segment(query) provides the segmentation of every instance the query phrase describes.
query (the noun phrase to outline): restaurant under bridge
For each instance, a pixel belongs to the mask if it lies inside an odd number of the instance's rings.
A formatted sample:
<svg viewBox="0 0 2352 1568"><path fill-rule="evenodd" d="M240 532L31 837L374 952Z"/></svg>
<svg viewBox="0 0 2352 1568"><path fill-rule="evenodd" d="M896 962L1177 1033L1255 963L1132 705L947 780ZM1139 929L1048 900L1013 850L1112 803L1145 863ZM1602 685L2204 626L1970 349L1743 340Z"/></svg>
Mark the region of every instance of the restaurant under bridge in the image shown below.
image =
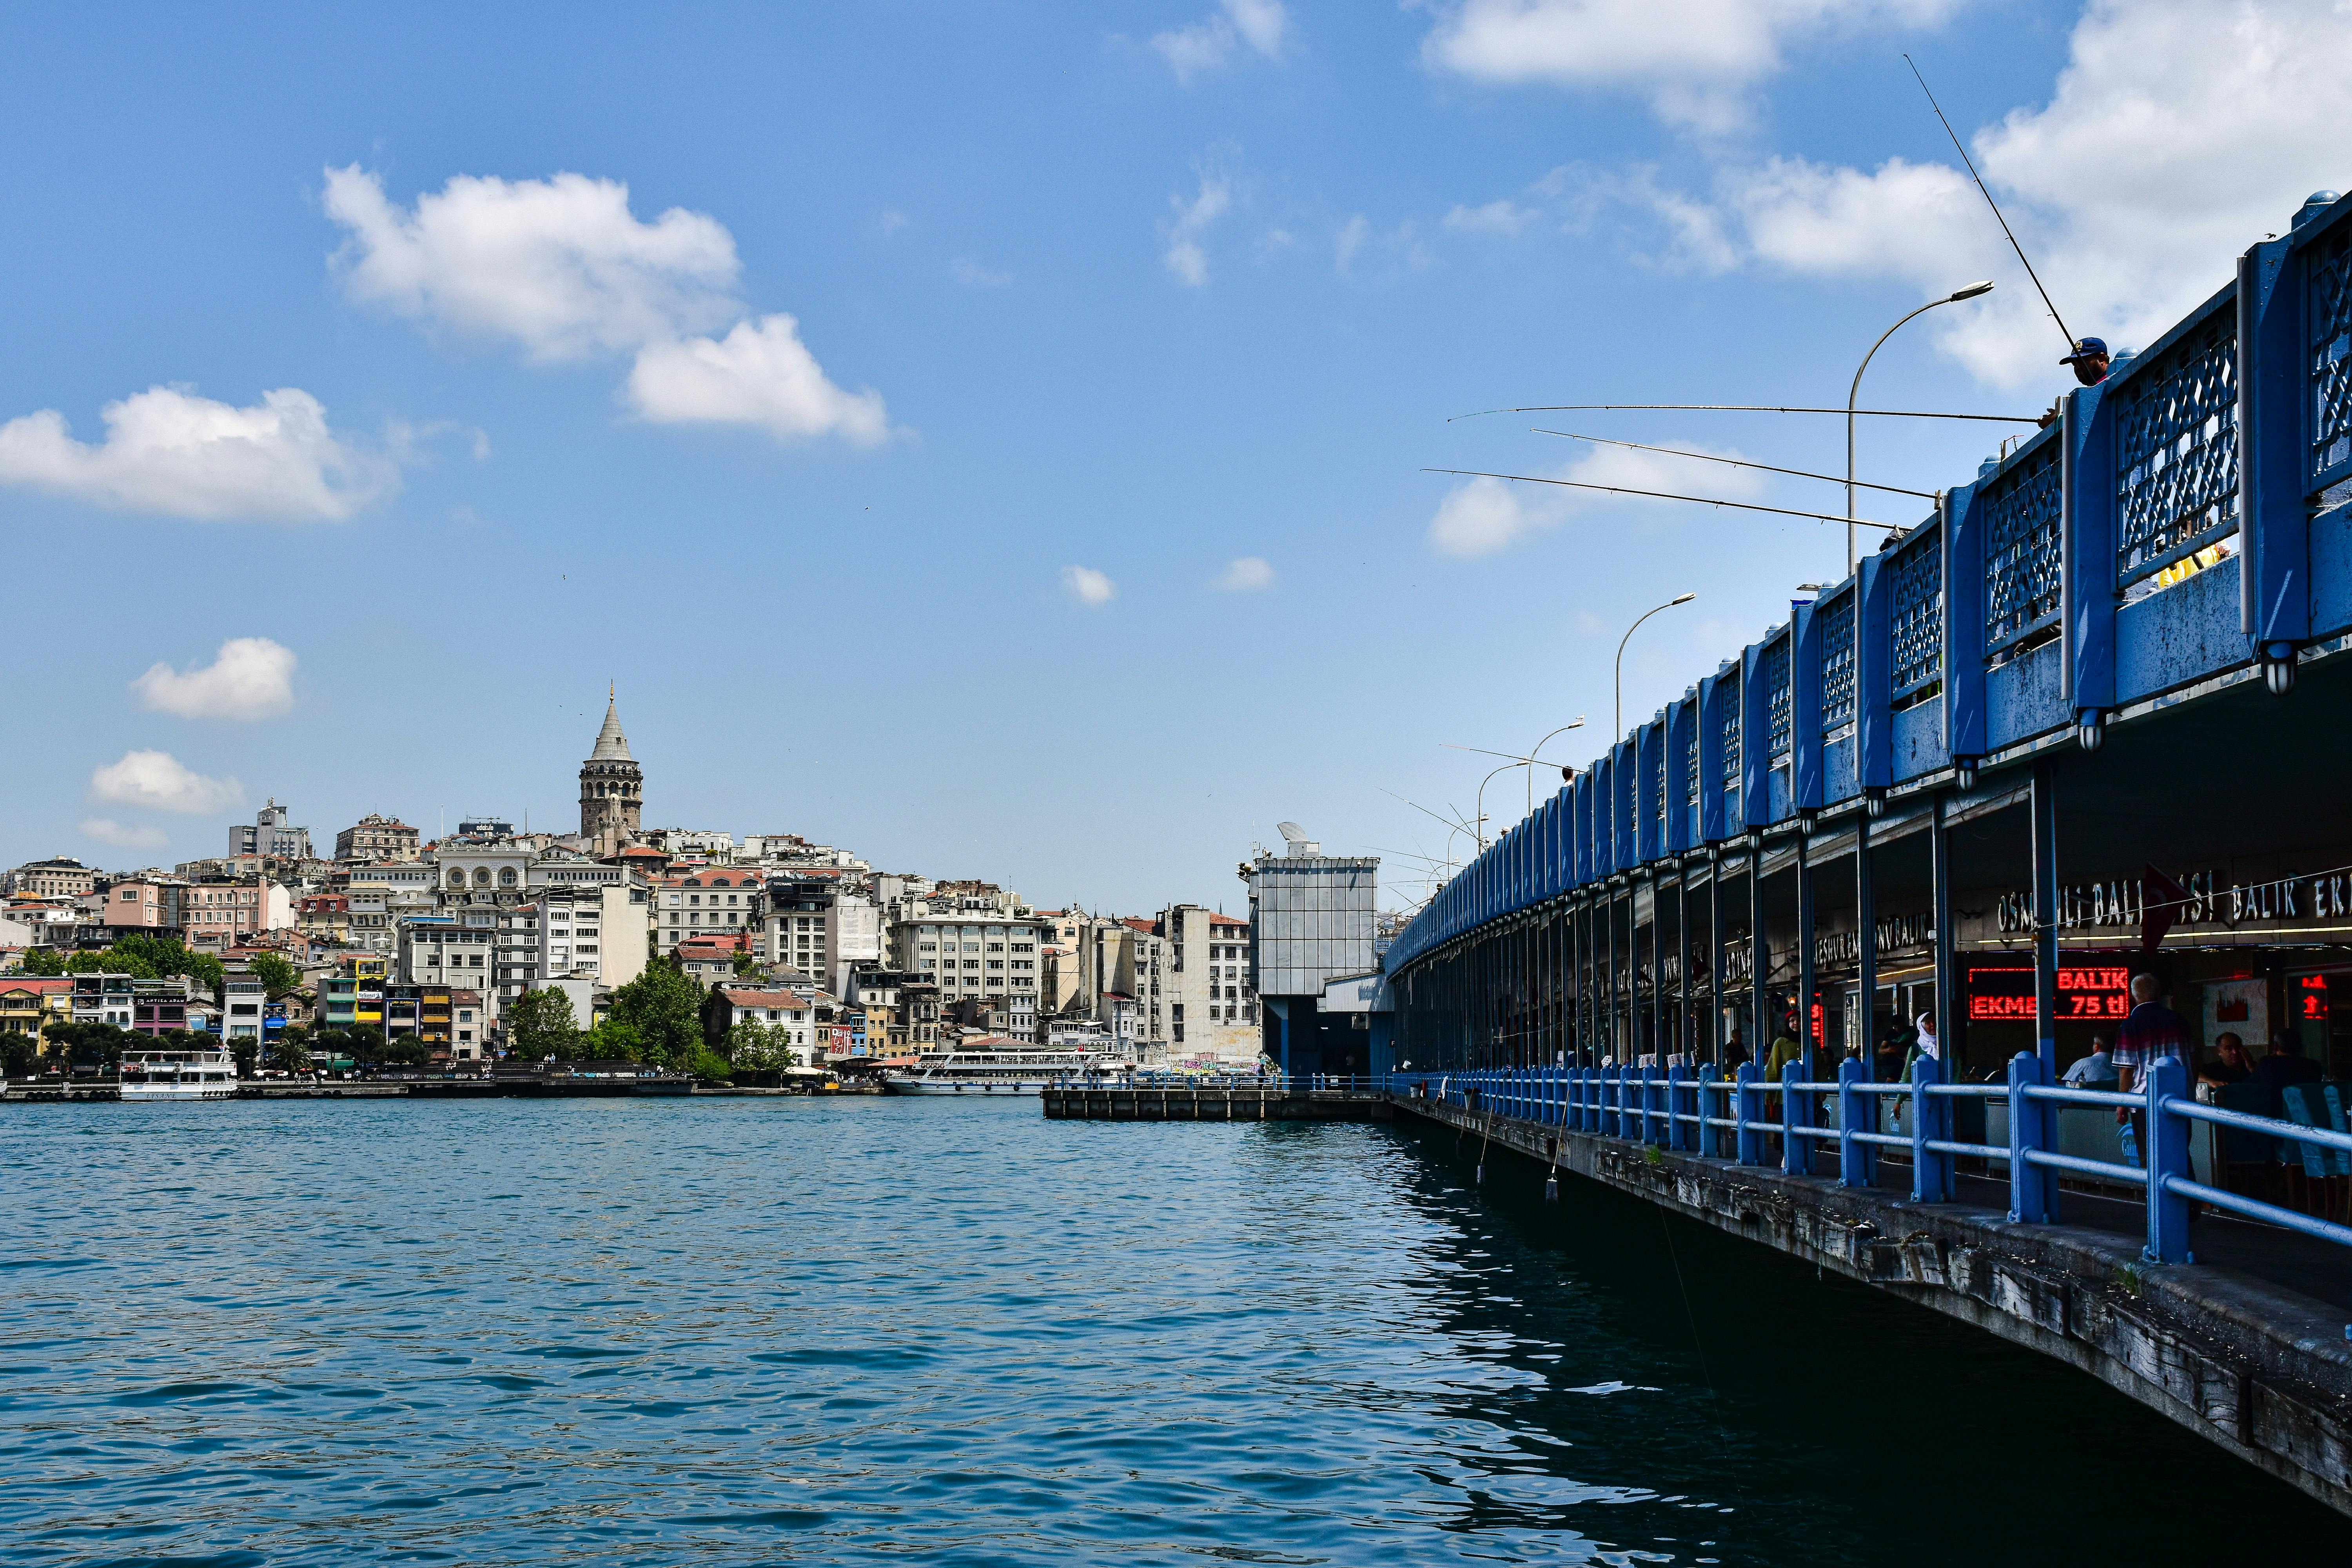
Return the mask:
<svg viewBox="0 0 2352 1568"><path fill-rule="evenodd" d="M1391 1080L1438 1114L1551 1161L1655 1187L1661 1154L1696 1183L1796 1180L1892 1194L1913 1226L1937 1204L1989 1206L2013 1256L2035 1227L2104 1226L2179 1300L2218 1302L2246 1279L2274 1304L2165 1330L2175 1345L2220 1333L2242 1387L2220 1405L2125 1363L2091 1369L2344 1507L2352 1377L2342 1325L2352 1321L2352 1148L2337 1084L2352 1075L2352 201L2314 197L2284 237L2253 246L2231 281L2160 339L2063 400L2057 421L1943 493L1928 515L1627 736L1444 887L1385 954ZM2231 1033L2255 1057L2299 1047L2328 1080L2288 1092L2161 1074L2127 1149L2110 1098L2062 1079L2127 1012L2129 977L2146 971L2190 1024L2203 1067ZM1756 1064L1784 1029L1802 1047L1783 1094L1763 1089ZM2303 1389L2273 1433L2252 1389ZM1899 1083L1925 1018L1937 1058ZM1612 1161L1612 1142L1649 1145L1647 1168ZM1661 1198L1700 1209L1679 1174Z"/></svg>

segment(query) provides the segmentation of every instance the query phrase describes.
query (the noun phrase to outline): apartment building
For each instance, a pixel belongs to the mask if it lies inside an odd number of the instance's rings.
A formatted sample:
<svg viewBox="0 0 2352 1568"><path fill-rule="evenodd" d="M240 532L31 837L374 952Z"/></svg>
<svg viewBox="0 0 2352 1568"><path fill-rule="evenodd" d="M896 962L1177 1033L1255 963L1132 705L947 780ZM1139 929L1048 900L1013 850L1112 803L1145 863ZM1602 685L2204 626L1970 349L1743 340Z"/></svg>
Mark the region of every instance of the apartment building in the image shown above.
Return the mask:
<svg viewBox="0 0 2352 1568"><path fill-rule="evenodd" d="M802 878L769 880L764 888L763 936L759 951L772 963L789 964L835 991L845 989L851 966L879 963L883 955L879 913L870 898L842 890L830 880Z"/></svg>
<svg viewBox="0 0 2352 1568"><path fill-rule="evenodd" d="M1195 905L1179 904L1165 909L1156 924L1167 945L1168 1045L1176 1058L1237 1064L1254 1063L1262 1047L1256 1003L1248 980L1249 921L1230 917Z"/></svg>
<svg viewBox="0 0 2352 1568"><path fill-rule="evenodd" d="M7 889L12 898L75 899L95 889L98 873L73 858L60 856L18 867L9 874Z"/></svg>
<svg viewBox="0 0 2352 1568"><path fill-rule="evenodd" d="M230 826L229 856L234 857L258 857L297 861L312 858L308 828L291 826L289 811L272 797L257 814L252 826L238 825Z"/></svg>
<svg viewBox="0 0 2352 1568"><path fill-rule="evenodd" d="M293 929L296 922L294 899L289 889L268 877L258 875L207 879L183 890L183 929L189 946L228 947L266 931Z"/></svg>
<svg viewBox="0 0 2352 1568"><path fill-rule="evenodd" d="M1009 998L1017 994L1032 999L1039 994L1041 952L1051 933L1051 927L1033 918L974 913L951 919L929 918L903 920L892 926L889 958L894 970L936 984L942 1006L965 999Z"/></svg>
<svg viewBox="0 0 2352 1568"><path fill-rule="evenodd" d="M112 931L176 932L184 927L184 900L188 889L186 884L156 877L138 877L113 880L102 892L102 922Z"/></svg>
<svg viewBox="0 0 2352 1568"><path fill-rule="evenodd" d="M334 841L334 859L342 863L413 862L418 858L420 836L417 828L372 812L350 827L339 831Z"/></svg>
<svg viewBox="0 0 2352 1568"><path fill-rule="evenodd" d="M831 1040L813 1041L813 1018L817 1005L816 997L788 990L722 985L715 989L719 1026L726 1030L740 1022L754 1022L782 1030L796 1066L814 1065L815 1056L828 1049Z"/></svg>
<svg viewBox="0 0 2352 1568"><path fill-rule="evenodd" d="M646 959L648 892L633 876L621 882L569 881L539 887L530 900L499 912L495 991L488 993L494 1015L502 1003L556 979L580 979L609 988L628 984L642 973Z"/></svg>
<svg viewBox="0 0 2352 1568"><path fill-rule="evenodd" d="M670 956L681 942L707 934L735 935L763 932L763 898L760 877L752 870L707 866L684 868L654 882L653 950L658 956Z"/></svg>
<svg viewBox="0 0 2352 1568"><path fill-rule="evenodd" d="M420 915L403 920L399 926L398 984L409 986L428 986L445 990L455 985L484 992L494 985L498 931L495 912L470 910L446 915Z"/></svg>

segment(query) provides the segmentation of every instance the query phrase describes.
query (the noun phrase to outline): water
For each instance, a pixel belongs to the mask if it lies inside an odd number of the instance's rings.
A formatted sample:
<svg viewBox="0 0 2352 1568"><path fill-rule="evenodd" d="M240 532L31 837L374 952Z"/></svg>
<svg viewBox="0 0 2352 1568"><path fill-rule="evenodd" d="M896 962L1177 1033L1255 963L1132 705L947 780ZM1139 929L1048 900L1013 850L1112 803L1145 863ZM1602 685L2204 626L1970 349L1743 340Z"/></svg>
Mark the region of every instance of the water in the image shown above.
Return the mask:
<svg viewBox="0 0 2352 1568"><path fill-rule="evenodd" d="M1497 1155L1482 1194L1453 1135L1361 1126L1045 1124L1034 1105L915 1100L13 1107L0 1121L0 1562L26 1563L1834 1563L2247 1560L2341 1544L2344 1521L2074 1373L1917 1310L1684 1223L1668 1231L1654 1211L1580 1183L1546 1206L1537 1171Z"/></svg>

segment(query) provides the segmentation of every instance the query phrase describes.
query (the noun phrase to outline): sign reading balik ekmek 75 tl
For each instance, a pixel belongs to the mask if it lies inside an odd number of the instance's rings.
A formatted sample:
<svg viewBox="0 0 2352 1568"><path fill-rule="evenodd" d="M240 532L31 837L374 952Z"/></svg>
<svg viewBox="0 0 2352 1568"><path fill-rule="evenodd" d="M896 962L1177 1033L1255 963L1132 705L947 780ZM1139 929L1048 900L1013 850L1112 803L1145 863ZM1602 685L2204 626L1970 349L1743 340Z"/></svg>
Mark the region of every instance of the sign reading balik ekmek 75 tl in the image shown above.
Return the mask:
<svg viewBox="0 0 2352 1568"><path fill-rule="evenodd" d="M2176 918L2179 925L2238 925L2309 920L2332 921L2352 918L2352 870L2338 870L2251 883L2225 883L2217 870L2200 871L2179 879L2188 899ZM2060 929L2137 928L2145 912L2145 891L2140 879L2121 879L2103 883L2070 884L2058 889ZM2004 934L2029 934L2033 929L2031 894L2020 891L2001 894L1998 908L1999 930Z"/></svg>

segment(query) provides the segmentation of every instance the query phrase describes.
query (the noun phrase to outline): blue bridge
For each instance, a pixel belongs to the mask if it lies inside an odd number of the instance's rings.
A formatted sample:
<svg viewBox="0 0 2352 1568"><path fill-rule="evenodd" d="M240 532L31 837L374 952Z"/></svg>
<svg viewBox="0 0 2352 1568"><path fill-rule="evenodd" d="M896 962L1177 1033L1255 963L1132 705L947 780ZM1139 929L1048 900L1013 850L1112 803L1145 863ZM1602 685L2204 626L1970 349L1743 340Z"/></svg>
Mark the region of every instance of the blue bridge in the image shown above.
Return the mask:
<svg viewBox="0 0 2352 1568"><path fill-rule="evenodd" d="M2352 1079L2352 824L2339 804L2352 768L2352 200L2315 197L2179 325L2062 402L2056 421L1942 493L1928 515L1628 734L1449 881L1388 948L1373 1067L1405 1103L1474 1135L1890 1285L2078 1363L2261 1465L2352 1512L2352 1139L2337 1079ZM2164 1059L2123 1093L2103 1063L2143 974L2190 1025L2189 1060Z"/></svg>

